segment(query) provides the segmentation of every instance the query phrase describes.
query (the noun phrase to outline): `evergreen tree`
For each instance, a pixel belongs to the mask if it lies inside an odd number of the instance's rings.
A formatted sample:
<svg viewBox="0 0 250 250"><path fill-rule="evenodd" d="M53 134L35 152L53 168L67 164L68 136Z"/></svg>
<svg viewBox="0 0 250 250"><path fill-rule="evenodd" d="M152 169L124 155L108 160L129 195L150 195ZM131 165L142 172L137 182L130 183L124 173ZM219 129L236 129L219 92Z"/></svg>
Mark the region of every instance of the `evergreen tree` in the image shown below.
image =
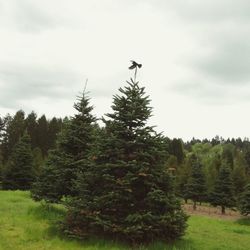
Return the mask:
<svg viewBox="0 0 250 250"><path fill-rule="evenodd" d="M31 147L31 142L30 137L26 132L20 139L18 143L16 144L10 157L7 165L5 170L4 171L3 182L2 184L4 189L9 189L14 190L18 189L23 190L29 190L35 177L34 174L34 168Z"/></svg>
<svg viewBox="0 0 250 250"><path fill-rule="evenodd" d="M37 147L32 150L32 151L34 162L34 169L36 177L40 175L41 173L42 166L43 166L45 161L42 155L42 152L40 148Z"/></svg>
<svg viewBox="0 0 250 250"><path fill-rule="evenodd" d="M12 149L16 144L19 140L20 138L23 134L25 130L25 115L24 111L20 110L18 111L17 111L9 125L7 129L8 135L8 139L10 148L12 151Z"/></svg>
<svg viewBox="0 0 250 250"><path fill-rule="evenodd" d="M238 207L240 211L241 214L247 216L249 213L250 215L250 184L247 184L244 189L244 191L241 195L240 200L239 198L239 203Z"/></svg>
<svg viewBox="0 0 250 250"><path fill-rule="evenodd" d="M234 163L234 154L233 156L234 150L235 150L233 145L231 144L224 144L223 147L222 158L223 160L226 164L228 166L232 169L233 169Z"/></svg>
<svg viewBox="0 0 250 250"><path fill-rule="evenodd" d="M56 144L56 142L57 134L61 131L62 127L62 120L60 119L58 119L54 117L49 121L48 128L48 148L51 149L55 148Z"/></svg>
<svg viewBox="0 0 250 250"><path fill-rule="evenodd" d="M191 175L191 161L189 155L187 155L187 157L182 165L177 169L176 173L175 190L178 197L182 197L185 201L186 204L188 200L187 189L187 184L189 179Z"/></svg>
<svg viewBox="0 0 250 250"><path fill-rule="evenodd" d="M246 169L242 166L235 166L232 172L231 176L232 176L234 192L237 198L241 193L242 193L247 182L245 170Z"/></svg>
<svg viewBox="0 0 250 250"><path fill-rule="evenodd" d="M4 119L0 117L0 144L1 144L4 132L5 123Z"/></svg>
<svg viewBox="0 0 250 250"><path fill-rule="evenodd" d="M191 175L188 181L186 188L186 192L187 192L186 196L187 198L192 200L193 202L193 209L196 210L196 203L204 201L206 198L206 189L205 176L202 169L202 166L199 161L195 155L193 155L192 158Z"/></svg>
<svg viewBox="0 0 250 250"><path fill-rule="evenodd" d="M175 155L178 161L178 164L181 164L183 162L185 155L183 150L183 146L182 141L183 140L179 139L174 138L171 143L170 146L170 154L174 155L174 157Z"/></svg>
<svg viewBox="0 0 250 250"><path fill-rule="evenodd" d="M37 138L38 146L42 151L43 156L46 156L48 151L48 142L49 138L48 133L48 123L47 119L45 115L43 115L38 119L37 124Z"/></svg>
<svg viewBox="0 0 250 250"><path fill-rule="evenodd" d="M25 130L25 114L22 110L18 110L20 111L17 111L13 118L9 115L7 115L4 119L4 123L2 124L1 147L3 158L4 165L7 162L10 155L14 147L19 140L20 138L23 134Z"/></svg>
<svg viewBox="0 0 250 250"><path fill-rule="evenodd" d="M37 125L38 127L37 120L37 116L35 112L33 110L27 117L25 120L25 124L27 131L31 138L31 142L32 148L34 148L38 146L38 142Z"/></svg>
<svg viewBox="0 0 250 250"><path fill-rule="evenodd" d="M91 113L93 107L89 105L89 98L83 93L82 97L78 97L78 102L74 104L74 107L78 113L69 120L65 121L62 132L59 134L55 150L50 151L47 162L41 172L41 174L32 189L32 195L35 200L40 200L44 199L49 202L59 202L63 196L75 195L76 191L74 187L74 183L79 172L84 171L90 156L94 141L95 141L94 130L95 117Z"/></svg>
<svg viewBox="0 0 250 250"><path fill-rule="evenodd" d="M222 214L225 214L225 208L228 207L233 207L235 204L235 200L233 194L233 183L231 179L231 175L229 167L223 165L221 168L212 193L210 195L210 201L212 205L217 206L221 206L221 210Z"/></svg>
<svg viewBox="0 0 250 250"><path fill-rule="evenodd" d="M248 147L245 153L246 168L247 173L250 175L250 150Z"/></svg>
<svg viewBox="0 0 250 250"><path fill-rule="evenodd" d="M150 242L156 240L173 240L183 235L186 225L186 216L183 212L179 202L175 196L172 180L168 173L164 171L166 160L166 155L164 139L161 135L156 133L153 128L146 125L148 119L151 115L151 107L149 107L149 98L145 94L144 88L139 87L138 82L131 80L127 87L119 89L120 95L114 95L112 108L114 113L107 114L108 119L103 119L105 126L104 133L101 138L100 152L86 171L80 175L77 184L79 195L70 202L65 227L69 233L82 237L89 235L101 236L122 239L134 243Z"/></svg>

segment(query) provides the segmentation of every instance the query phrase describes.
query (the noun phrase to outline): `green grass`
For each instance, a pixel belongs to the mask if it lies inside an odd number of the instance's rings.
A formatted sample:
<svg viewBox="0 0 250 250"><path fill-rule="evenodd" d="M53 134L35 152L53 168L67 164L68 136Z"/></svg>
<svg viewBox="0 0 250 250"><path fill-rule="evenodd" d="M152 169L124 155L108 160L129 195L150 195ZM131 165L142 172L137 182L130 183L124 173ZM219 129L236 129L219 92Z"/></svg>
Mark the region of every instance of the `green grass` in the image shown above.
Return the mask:
<svg viewBox="0 0 250 250"><path fill-rule="evenodd" d="M35 250L50 249L56 250L60 249L71 250L79 249L86 250L127 250L129 247L116 243L98 239L83 242L67 238L59 232L56 226L56 222L62 218L65 212L62 207L58 206L48 207L40 203L36 203L31 200L28 192L14 191L0 191L0 250ZM195 249L200 250L244 250L249 249L250 243L250 219L242 219L237 222L225 220L200 216L191 216L188 223L189 227L186 234L183 238L172 245L168 245L163 243L156 243L147 247L135 248L143 250L172 250L176 249L185 250L191 250Z"/></svg>

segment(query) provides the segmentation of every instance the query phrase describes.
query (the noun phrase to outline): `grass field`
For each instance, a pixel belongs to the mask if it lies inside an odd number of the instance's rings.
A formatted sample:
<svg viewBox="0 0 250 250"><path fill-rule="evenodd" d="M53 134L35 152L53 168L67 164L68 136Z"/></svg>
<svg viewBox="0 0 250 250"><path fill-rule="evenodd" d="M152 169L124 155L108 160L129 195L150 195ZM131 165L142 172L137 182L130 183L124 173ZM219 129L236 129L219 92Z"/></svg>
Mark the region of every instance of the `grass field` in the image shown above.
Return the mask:
<svg viewBox="0 0 250 250"><path fill-rule="evenodd" d="M130 248L128 247L99 239L86 242L82 242L70 239L64 236L57 230L56 223L63 216L64 212L62 208L58 207L54 207L48 208L39 203L36 203L31 200L28 192L14 191L0 191L0 250L31 250L50 249L56 250L60 249L71 250L77 249L90 250L126 250ZM189 219L189 226L185 237L172 245L160 243L156 243L147 247L136 248L136 249L161 250L175 249L186 250L192 249L203 250L245 250L250 249L250 219L243 219L236 221L192 215Z"/></svg>

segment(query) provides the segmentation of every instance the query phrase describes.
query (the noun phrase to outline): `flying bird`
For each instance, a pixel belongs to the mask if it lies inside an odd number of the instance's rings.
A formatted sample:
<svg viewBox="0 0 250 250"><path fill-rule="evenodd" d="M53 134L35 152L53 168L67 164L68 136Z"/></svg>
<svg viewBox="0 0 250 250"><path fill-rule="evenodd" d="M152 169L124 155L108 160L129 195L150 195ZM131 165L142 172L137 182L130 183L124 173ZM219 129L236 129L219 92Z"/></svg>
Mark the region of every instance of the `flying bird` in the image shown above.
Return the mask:
<svg viewBox="0 0 250 250"><path fill-rule="evenodd" d="M132 60L131 61L132 65L128 68L131 70L137 68L137 67L140 68L142 67L142 64L138 64L138 63Z"/></svg>

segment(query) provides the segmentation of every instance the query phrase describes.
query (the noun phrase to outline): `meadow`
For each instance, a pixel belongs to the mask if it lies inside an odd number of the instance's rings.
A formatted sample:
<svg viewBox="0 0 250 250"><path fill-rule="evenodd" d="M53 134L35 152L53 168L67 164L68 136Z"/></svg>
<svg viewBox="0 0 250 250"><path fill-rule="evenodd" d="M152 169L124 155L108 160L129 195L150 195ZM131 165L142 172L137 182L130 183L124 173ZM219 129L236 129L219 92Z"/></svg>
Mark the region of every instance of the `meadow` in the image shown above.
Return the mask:
<svg viewBox="0 0 250 250"><path fill-rule="evenodd" d="M58 222L63 218L65 211L61 206L52 206L48 207L41 203L34 202L30 197L29 192L17 191L0 191L0 250L62 250L75 250L79 249L86 250L127 250L131 248L121 244L100 239L94 239L86 241L71 239L61 233L58 229ZM191 250L195 249L200 250L245 250L249 249L250 243L250 219L244 218L236 220L226 220L222 218L217 218L200 215L191 215L188 221L188 228L184 237L180 240L171 244L162 243L158 242L148 246L135 247L136 249L145 250L178 250Z"/></svg>

